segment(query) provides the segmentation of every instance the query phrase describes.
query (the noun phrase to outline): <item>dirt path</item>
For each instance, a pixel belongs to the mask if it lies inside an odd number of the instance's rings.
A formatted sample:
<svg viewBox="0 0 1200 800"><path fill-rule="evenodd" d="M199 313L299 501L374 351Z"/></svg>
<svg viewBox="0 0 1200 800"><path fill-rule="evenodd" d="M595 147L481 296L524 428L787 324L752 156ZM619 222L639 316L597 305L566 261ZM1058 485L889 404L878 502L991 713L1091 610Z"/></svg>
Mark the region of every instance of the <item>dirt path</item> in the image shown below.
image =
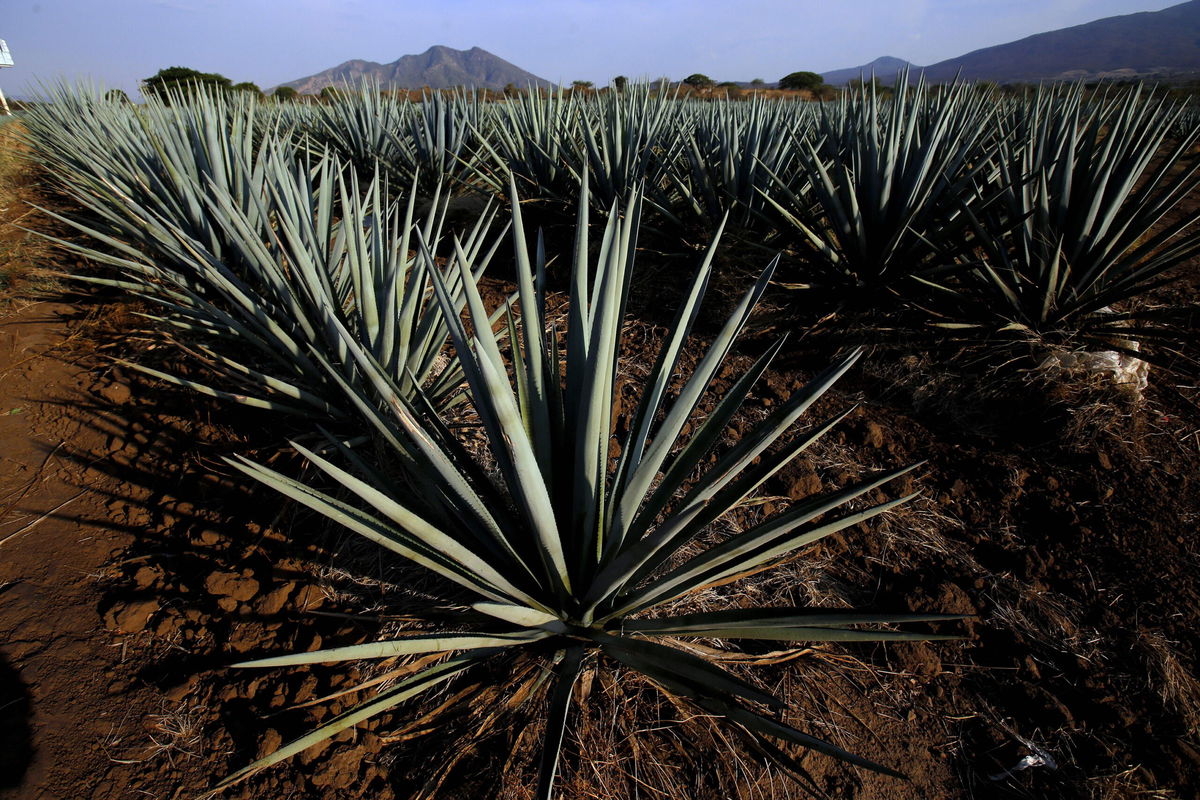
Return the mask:
<svg viewBox="0 0 1200 800"><path fill-rule="evenodd" d="M98 612L101 600L100 569L129 544L131 536L109 522L115 479L87 462L107 456L110 437L86 419L83 410L97 401L120 402L129 390L121 385L96 386L94 375L77 361L78 310L60 302L33 302L0 319L0 798L124 798L124 782L113 783L112 760L131 724L136 726L155 705L154 690L129 686L115 678L124 651ZM82 775L95 776L93 784L81 786Z"/></svg>

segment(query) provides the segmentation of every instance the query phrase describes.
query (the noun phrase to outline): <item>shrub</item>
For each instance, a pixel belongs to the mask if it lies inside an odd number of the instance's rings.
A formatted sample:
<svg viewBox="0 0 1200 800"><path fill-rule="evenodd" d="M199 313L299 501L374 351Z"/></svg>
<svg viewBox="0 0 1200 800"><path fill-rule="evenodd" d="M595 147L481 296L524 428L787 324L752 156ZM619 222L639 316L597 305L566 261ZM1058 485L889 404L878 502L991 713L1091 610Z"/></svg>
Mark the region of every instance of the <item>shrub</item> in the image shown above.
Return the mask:
<svg viewBox="0 0 1200 800"><path fill-rule="evenodd" d="M780 180L768 201L780 214L780 228L792 231L812 255L806 278L813 284L836 288L850 297L878 301L878 290L945 266L965 244L967 223L960 206L975 196L974 176L988 168L979 147L995 108L966 84L961 84L932 98L924 85L882 97L870 89L851 92L832 108L823 107L812 139L795 141L801 169L788 180Z"/></svg>
<svg viewBox="0 0 1200 800"><path fill-rule="evenodd" d="M244 81L232 85L230 90L248 92L261 97L263 96L263 92L259 86L253 82L249 81Z"/></svg>
<svg viewBox="0 0 1200 800"><path fill-rule="evenodd" d="M792 90L805 90L814 92L824 85L823 77L816 73L808 71L797 71L789 74L780 79L777 86L781 89Z"/></svg>
<svg viewBox="0 0 1200 800"><path fill-rule="evenodd" d="M144 80L142 84L142 93L148 96L153 96L165 101L172 91L189 91L197 87L225 90L232 88L230 79L218 73L205 73L185 67L176 66L162 69L153 76Z"/></svg>

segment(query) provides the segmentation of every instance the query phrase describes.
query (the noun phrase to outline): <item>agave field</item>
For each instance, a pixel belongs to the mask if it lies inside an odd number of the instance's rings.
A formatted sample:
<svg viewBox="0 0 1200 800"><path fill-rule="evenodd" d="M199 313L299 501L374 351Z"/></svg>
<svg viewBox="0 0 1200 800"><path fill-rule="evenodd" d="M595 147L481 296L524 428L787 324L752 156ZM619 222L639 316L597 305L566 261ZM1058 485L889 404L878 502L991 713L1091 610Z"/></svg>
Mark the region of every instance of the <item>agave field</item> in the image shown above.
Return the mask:
<svg viewBox="0 0 1200 800"><path fill-rule="evenodd" d="M152 752L114 764L168 764L154 782L103 791L246 797L1186 797L1200 786L1200 682L1194 677L1196 596L1196 404L1200 122L1193 110L1150 90L1047 86L1025 97L1003 97L978 86L849 90L835 102L684 100L649 85L593 94L529 94L495 102L441 93L414 104L368 86L317 106L191 91L135 106L84 87L54 86L23 115L24 142L48 190L44 214L75 291L123 312L103 368L145 391L144 423L154 428L189 402L220 433L191 468L208 506L149 523L128 518L141 551L115 555L103 615L173 704L151 724ZM183 434L159 459L183 459L199 445ZM220 600L200 614L195 596Z"/></svg>

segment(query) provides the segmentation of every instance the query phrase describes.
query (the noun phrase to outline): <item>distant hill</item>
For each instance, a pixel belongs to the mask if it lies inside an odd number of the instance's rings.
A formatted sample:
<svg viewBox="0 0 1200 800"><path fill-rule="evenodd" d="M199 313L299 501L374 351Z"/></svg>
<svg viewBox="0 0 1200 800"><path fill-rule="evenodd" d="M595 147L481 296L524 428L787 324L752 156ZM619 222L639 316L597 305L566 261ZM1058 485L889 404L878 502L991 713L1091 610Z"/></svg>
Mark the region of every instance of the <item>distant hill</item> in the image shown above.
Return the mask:
<svg viewBox="0 0 1200 800"><path fill-rule="evenodd" d="M1034 35L1009 43L981 49L925 67L909 65L913 81L922 71L928 81L940 83L951 81L957 74L968 80L988 80L1001 83L1058 80L1134 78L1180 78L1200 75L1200 0L1191 0L1156 12L1144 12L1105 18L1084 24ZM891 82L907 62L891 57L885 57L862 66L825 73L825 81L832 85L842 85L863 74L874 74L885 82Z"/></svg>
<svg viewBox="0 0 1200 800"><path fill-rule="evenodd" d="M921 68L901 59L889 56L884 56L864 65L831 71L823 74L824 82L835 87L847 84L851 81L864 77L869 80L873 75L886 84L892 83L900 71L907 67L915 74L919 72Z"/></svg>
<svg viewBox="0 0 1200 800"><path fill-rule="evenodd" d="M426 86L437 89L464 86L476 88L501 89L510 83L522 89L530 85L551 88L553 84L514 65L479 47L464 51L442 46L434 46L419 55L406 55L388 64L362 60L351 60L320 73L281 84L306 94L316 94L328 86L356 85L364 80L376 81L381 87L391 89L418 89Z"/></svg>
<svg viewBox="0 0 1200 800"><path fill-rule="evenodd" d="M1111 17L1072 27L1035 35L1007 44L982 49L926 67L925 74L930 81L946 82L960 72L965 79L1005 82L1059 79L1170 76L1200 71L1200 0L1193 0L1163 10Z"/></svg>

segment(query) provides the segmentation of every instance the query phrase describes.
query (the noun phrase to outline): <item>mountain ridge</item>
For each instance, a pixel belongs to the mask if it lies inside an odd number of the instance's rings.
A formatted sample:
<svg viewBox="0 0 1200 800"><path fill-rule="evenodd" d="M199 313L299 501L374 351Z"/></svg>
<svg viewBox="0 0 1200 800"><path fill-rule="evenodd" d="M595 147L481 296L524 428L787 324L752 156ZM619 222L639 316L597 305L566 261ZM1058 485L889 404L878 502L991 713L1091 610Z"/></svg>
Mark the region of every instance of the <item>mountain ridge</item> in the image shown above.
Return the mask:
<svg viewBox="0 0 1200 800"><path fill-rule="evenodd" d="M930 82L947 82L960 75L963 79L1003 82L1121 78L1178 77L1200 74L1200 0L1190 0L1165 9L1112 16L1073 26L1035 34L1005 43L982 48L923 67L910 63L910 81L922 74ZM867 64L828 72L824 80L832 85L842 85L862 75L869 77L877 62L904 61L886 56ZM885 82L893 81L899 69L876 70L875 75Z"/></svg>
<svg viewBox="0 0 1200 800"><path fill-rule="evenodd" d="M883 56L863 65L831 71L823 75L823 80L830 85L844 85L853 80L863 77L869 80L873 75L885 83L890 83L894 81L898 73L906 67L914 71L918 71L922 68L905 60L891 56Z"/></svg>
<svg viewBox="0 0 1200 800"><path fill-rule="evenodd" d="M318 94L323 88L357 84L363 81L376 82L384 89L419 89L423 87L441 89L459 86L474 88L501 89L510 83L523 89L530 85L553 89L553 84L477 46L464 51L441 45L434 45L422 53L402 56L395 61L386 64L362 59L352 59L315 74L279 84L306 94Z"/></svg>

